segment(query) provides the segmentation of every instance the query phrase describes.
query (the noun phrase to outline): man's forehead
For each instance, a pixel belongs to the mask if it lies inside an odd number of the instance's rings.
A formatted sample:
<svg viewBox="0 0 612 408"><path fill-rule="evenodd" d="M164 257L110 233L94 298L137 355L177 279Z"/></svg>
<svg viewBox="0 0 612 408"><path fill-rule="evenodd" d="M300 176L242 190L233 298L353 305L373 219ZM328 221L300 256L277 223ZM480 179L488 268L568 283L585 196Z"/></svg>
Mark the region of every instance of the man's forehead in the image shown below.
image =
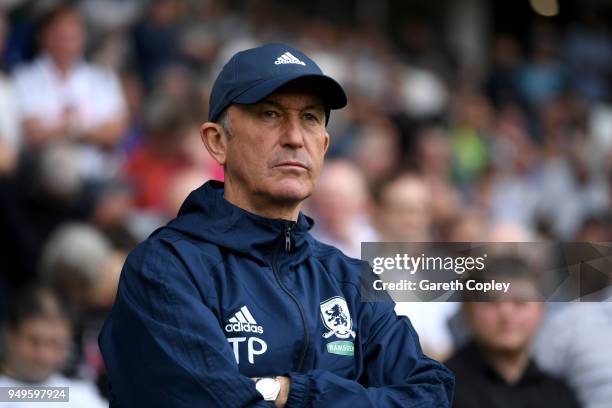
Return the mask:
<svg viewBox="0 0 612 408"><path fill-rule="evenodd" d="M324 104L321 98L314 92L303 87L297 86L284 86L266 97L256 104L263 104L270 103L289 107L302 109L307 107L312 108L319 108L324 111Z"/></svg>

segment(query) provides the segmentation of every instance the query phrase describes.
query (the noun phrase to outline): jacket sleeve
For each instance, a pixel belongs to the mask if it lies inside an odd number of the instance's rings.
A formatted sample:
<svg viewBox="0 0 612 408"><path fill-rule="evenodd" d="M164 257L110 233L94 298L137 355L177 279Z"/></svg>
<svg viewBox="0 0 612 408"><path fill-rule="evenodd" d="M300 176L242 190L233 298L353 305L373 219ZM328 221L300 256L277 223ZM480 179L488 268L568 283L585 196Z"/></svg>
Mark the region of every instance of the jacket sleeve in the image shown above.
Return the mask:
<svg viewBox="0 0 612 408"><path fill-rule="evenodd" d="M443 408L451 406L454 383L454 376L445 366L427 357L422 353L417 335L408 318L396 316L392 302L363 303L364 310L369 309L360 327L361 334L367 331L366 338L362 340L364 365L363 374L358 381L348 380L327 371L313 370L303 373L290 373L291 385L287 407L330 407L335 408L348 407L352 408L371 407L412 407Z"/></svg>
<svg viewBox="0 0 612 408"><path fill-rule="evenodd" d="M272 403L263 401L252 380L240 374L232 351L212 311L204 304L203 299L180 260L163 244L148 241L131 253L123 269L116 301L100 335L99 342L110 380L111 407L129 408L135 407L194 408L215 407L273 407Z"/></svg>

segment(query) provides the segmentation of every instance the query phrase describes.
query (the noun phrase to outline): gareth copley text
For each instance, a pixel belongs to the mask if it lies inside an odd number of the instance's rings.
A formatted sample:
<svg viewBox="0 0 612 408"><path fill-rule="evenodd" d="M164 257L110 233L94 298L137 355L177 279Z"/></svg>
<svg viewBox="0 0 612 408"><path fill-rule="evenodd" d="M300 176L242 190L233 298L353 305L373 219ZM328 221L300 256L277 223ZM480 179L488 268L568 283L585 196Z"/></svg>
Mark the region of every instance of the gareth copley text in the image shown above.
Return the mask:
<svg viewBox="0 0 612 408"><path fill-rule="evenodd" d="M374 290L381 291L467 291L472 291L485 293L490 292L499 292L508 293L511 283L509 282L501 282L493 280L485 282L479 282L471 279L464 282L457 280L449 282L432 282L428 280L424 280L417 282L419 283L406 280L402 280L398 282L384 282L381 280L375 280L372 285Z"/></svg>

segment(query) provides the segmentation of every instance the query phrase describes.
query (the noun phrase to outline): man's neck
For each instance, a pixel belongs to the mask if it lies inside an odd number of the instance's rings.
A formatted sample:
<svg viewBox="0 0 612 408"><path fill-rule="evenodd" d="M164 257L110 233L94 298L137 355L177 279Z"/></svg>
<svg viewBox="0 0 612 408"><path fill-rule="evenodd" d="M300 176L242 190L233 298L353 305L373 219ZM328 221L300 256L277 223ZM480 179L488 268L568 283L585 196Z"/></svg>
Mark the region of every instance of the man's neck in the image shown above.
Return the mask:
<svg viewBox="0 0 612 408"><path fill-rule="evenodd" d="M260 216L273 219L283 219L297 222L301 206L301 203L292 203L272 202L262 197L261 199L257 199L257 197L247 196L238 192L231 188L226 182L224 192L224 198L231 203L247 211Z"/></svg>
<svg viewBox="0 0 612 408"><path fill-rule="evenodd" d="M49 58L58 74L61 80L66 80L68 77L72 68L76 61L70 60L65 60L58 58L54 57L53 55L49 54Z"/></svg>
<svg viewBox="0 0 612 408"><path fill-rule="evenodd" d="M485 348L484 353L489 365L509 384L514 384L519 381L526 369L529 363L529 352L527 349L514 352L507 352L487 351Z"/></svg>

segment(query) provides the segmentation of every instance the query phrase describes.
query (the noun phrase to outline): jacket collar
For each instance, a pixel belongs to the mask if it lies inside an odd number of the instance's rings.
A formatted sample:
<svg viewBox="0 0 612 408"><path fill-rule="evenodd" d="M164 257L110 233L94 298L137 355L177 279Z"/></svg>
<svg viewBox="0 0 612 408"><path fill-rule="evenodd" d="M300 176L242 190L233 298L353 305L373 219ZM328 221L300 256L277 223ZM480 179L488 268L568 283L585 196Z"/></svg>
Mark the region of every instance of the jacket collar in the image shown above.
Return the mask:
<svg viewBox="0 0 612 408"><path fill-rule="evenodd" d="M264 262L269 263L275 249L280 245L279 251L284 251L285 233L289 228L291 240L291 251L282 253L291 255L291 263L302 261L310 253L309 249L313 240L308 231L314 226L314 220L300 212L297 222L281 219L274 219L260 216L245 210L227 201L223 196L224 186L222 182L211 180L192 192L187 198L179 211L179 216L169 223L168 227L198 240L212 243L219 246L257 259Z"/></svg>

